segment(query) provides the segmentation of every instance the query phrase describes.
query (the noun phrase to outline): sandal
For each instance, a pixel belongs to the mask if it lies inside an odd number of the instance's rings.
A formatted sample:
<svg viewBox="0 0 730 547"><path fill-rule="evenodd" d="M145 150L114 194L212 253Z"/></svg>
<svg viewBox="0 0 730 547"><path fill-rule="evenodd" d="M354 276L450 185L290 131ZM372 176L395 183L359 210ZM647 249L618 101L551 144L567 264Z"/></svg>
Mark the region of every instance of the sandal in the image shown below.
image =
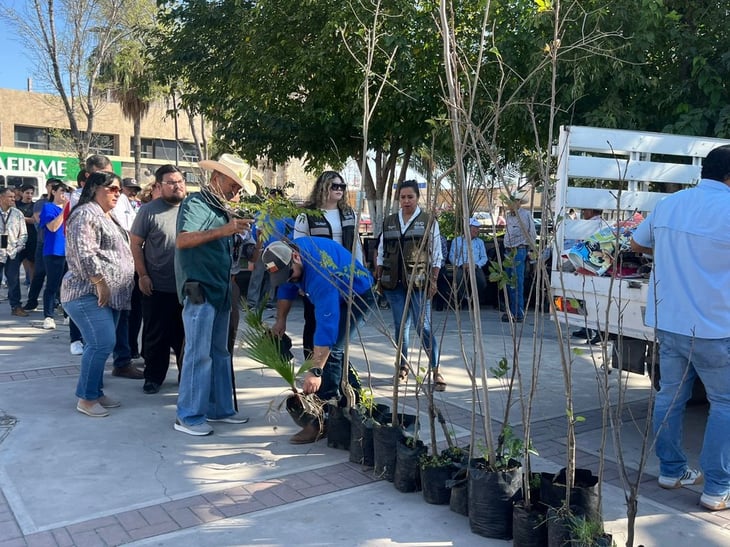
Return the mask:
<svg viewBox="0 0 730 547"><path fill-rule="evenodd" d="M409 371L408 367L402 366L399 371L398 376L398 380L401 381L406 381L408 377Z"/></svg>
<svg viewBox="0 0 730 547"><path fill-rule="evenodd" d="M436 372L433 377L434 385L434 391L442 392L446 390L447 384L444 379L442 375L438 372Z"/></svg>

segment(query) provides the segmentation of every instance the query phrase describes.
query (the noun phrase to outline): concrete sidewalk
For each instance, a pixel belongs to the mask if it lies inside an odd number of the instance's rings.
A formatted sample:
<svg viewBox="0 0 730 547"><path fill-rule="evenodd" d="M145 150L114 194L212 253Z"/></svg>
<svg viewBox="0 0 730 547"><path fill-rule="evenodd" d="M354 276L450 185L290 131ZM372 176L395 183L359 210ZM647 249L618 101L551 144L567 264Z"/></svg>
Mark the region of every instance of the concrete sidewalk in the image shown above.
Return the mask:
<svg viewBox="0 0 730 547"><path fill-rule="evenodd" d="M31 327L31 321L42 319L37 311L29 318L12 318L6 302L0 304L0 545L366 545L507 545L511 542L485 539L470 533L467 519L442 506L427 505L418 494L401 494L389 483L375 480L371 471L348 462L348 452L328 448L325 441L303 446L290 445L287 440L297 429L285 413L276 413L271 404L282 400L285 388L279 379L238 352L235 359L237 392L242 411L252 418L248 425L216 424L213 436L196 438L173 431L177 388L172 370L159 395L144 395L141 382L105 375L105 391L124 404L107 418L94 420L76 412L74 392L80 359L69 354L68 330L59 319L55 332ZM710 513L698 508L698 490L663 491L656 486L657 462L650 456L642 483L635 545L658 546L690 541L699 546L730 546L730 512ZM534 467L552 471L564 465L565 403L554 325L547 324L533 412L533 441L540 454ZM442 341L442 371L450 386L437 401L462 444L468 442L472 396L462 356L472 337L466 312L461 313L462 336L453 313L436 312L433 319ZM602 423L595 379L602 363L594 347L582 345L574 355L575 412L585 417L578 434L578 463L597 471ZM368 360L355 348L351 359L364 376L370 365L373 388L378 400L388 401L393 352L380 331L391 326L389 312L372 318L362 333ZM649 384L648 378L614 372L609 378L628 382L628 400L622 430L622 452L630 467L638 461L641 425L645 423ZM620 479L613 463L618 452L608 443L602 501L606 526L620 546L626 538L625 502ZM507 325L500 322L497 310L482 310L485 345L490 366L511 351ZM696 464L706 408L691 408L686 429L693 449L691 464ZM504 387L499 381L489 380L491 418L502 420L507 402ZM526 370L532 368L531 341L534 317L527 320L519 357ZM408 385L407 408L427 418ZM298 335L300 311L293 310L288 329ZM509 421L518 427L521 421L518 404L511 411ZM524 388L529 388L529 378L522 376ZM422 439L429 428L421 427Z"/></svg>

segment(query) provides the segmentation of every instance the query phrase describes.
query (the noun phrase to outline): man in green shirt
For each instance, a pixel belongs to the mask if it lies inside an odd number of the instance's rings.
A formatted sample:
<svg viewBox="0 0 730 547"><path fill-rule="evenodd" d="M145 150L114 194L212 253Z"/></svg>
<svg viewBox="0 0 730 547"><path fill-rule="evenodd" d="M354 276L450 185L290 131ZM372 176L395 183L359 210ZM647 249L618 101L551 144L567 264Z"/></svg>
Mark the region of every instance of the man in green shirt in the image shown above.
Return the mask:
<svg viewBox="0 0 730 547"><path fill-rule="evenodd" d="M208 435L214 431L207 422L220 422L236 424L246 423L249 419L236 414L233 403L230 357L227 347L228 324L231 305L230 279L232 235L249 231L252 220L232 217L225 203L237 196L244 184L242 173L249 167L238 157L224 153L218 161L206 160L199 163L201 167L212 171L210 182L202 191L191 194L182 202L178 216L175 258L175 271L178 296L183 306L183 322L185 334L185 345L174 429L192 435Z"/></svg>

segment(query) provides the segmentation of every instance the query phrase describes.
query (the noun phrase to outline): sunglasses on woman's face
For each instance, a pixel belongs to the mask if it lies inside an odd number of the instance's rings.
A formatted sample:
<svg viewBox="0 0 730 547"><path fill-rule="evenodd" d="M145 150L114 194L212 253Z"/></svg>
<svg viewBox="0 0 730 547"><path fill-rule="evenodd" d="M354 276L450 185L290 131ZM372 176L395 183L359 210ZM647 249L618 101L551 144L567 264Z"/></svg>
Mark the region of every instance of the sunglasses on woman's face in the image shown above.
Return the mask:
<svg viewBox="0 0 730 547"><path fill-rule="evenodd" d="M330 188L333 190L337 191L337 190L341 191L345 191L347 187L346 184L342 183L343 184L337 183L333 183Z"/></svg>

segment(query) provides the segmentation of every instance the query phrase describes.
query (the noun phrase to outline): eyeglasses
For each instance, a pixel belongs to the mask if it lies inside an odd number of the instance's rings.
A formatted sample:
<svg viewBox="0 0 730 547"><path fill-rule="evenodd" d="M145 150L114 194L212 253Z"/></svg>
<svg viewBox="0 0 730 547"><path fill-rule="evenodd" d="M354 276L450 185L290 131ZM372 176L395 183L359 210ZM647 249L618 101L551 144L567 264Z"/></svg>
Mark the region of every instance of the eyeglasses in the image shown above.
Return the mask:
<svg viewBox="0 0 730 547"><path fill-rule="evenodd" d="M337 191L337 190L341 191L345 191L347 187L346 184L342 183L344 184L333 183L330 187L331 189Z"/></svg>
<svg viewBox="0 0 730 547"><path fill-rule="evenodd" d="M105 188L107 192L111 193L120 194L121 190L122 189L118 186L107 186L103 188Z"/></svg>
<svg viewBox="0 0 730 547"><path fill-rule="evenodd" d="M185 184L185 180L181 179L179 180L173 180L161 181L162 184L170 186L179 185L183 185Z"/></svg>

